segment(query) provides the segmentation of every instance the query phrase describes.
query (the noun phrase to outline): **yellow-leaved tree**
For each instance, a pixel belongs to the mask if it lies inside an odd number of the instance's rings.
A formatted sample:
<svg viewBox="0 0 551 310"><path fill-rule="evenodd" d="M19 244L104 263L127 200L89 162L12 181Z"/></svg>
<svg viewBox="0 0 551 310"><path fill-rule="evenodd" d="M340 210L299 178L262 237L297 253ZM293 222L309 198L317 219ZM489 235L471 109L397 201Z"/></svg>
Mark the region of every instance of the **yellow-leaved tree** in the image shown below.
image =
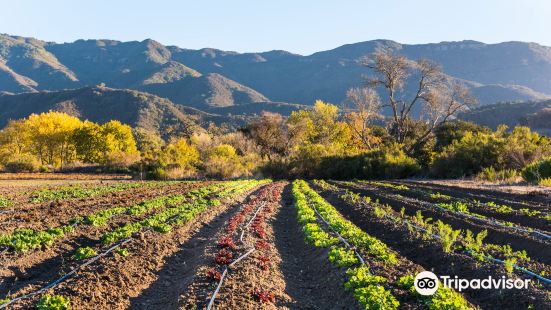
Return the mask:
<svg viewBox="0 0 551 310"><path fill-rule="evenodd" d="M29 152L37 156L41 164L46 165L50 165L63 168L64 165L72 161L76 158L76 149L72 138L74 131L81 127L83 123L77 118L64 113L51 111L46 113L36 114L31 114L27 119L23 121L23 136L30 137L29 141Z"/></svg>
<svg viewBox="0 0 551 310"><path fill-rule="evenodd" d="M75 142L79 159L91 163L98 163L113 166L128 166L139 159L139 153L136 146L136 142L133 136L131 127L115 120L113 120L101 125L87 121L79 129L75 130L73 137Z"/></svg>

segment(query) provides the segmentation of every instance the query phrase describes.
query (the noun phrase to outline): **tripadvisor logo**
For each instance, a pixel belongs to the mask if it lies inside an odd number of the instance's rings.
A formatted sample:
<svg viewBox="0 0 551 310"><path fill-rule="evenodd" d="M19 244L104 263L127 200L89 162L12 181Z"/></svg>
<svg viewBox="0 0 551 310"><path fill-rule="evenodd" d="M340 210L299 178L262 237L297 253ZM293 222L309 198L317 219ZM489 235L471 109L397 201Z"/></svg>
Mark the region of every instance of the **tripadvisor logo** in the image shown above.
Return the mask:
<svg viewBox="0 0 551 310"><path fill-rule="evenodd" d="M466 289L527 289L531 280L529 279L508 279L503 276L500 278L494 278L491 276L485 279L462 279L457 276L453 277L449 276L440 276L440 280L435 274L429 271L425 271L418 273L414 280L414 285L415 289L419 294L427 296L432 295L437 291L440 285L444 287L454 289L460 292Z"/></svg>
<svg viewBox="0 0 551 310"><path fill-rule="evenodd" d="M415 290L420 294L425 296L432 295L436 292L439 286L439 281L437 276L433 273L429 271L423 271L418 274L415 278L414 283Z"/></svg>

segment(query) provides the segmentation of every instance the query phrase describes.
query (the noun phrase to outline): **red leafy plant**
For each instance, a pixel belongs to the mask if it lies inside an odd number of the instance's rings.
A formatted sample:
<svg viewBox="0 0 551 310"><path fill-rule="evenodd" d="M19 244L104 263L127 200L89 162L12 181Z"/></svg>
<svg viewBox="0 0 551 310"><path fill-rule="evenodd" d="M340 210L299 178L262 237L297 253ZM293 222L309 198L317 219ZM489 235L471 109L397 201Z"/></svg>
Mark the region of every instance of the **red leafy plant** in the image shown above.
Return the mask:
<svg viewBox="0 0 551 310"><path fill-rule="evenodd" d="M271 265L270 259L268 257L264 256L261 256L259 257L258 258L257 264L262 270L267 271L268 271Z"/></svg>
<svg viewBox="0 0 551 310"><path fill-rule="evenodd" d="M257 301L261 303L273 302L275 301L275 297L274 294L266 291L258 290L260 289L254 289L251 294L253 298Z"/></svg>
<svg viewBox="0 0 551 310"><path fill-rule="evenodd" d="M255 244L255 248L259 250L266 250L270 249L270 245L267 241L263 240L258 240Z"/></svg>
<svg viewBox="0 0 551 310"><path fill-rule="evenodd" d="M207 275L206 273L207 278L213 281L220 281L221 277L222 276L220 272L214 268L211 268L207 270Z"/></svg>
<svg viewBox="0 0 551 310"><path fill-rule="evenodd" d="M233 257L233 253L225 249L223 249L219 251L218 252L215 256L214 260L216 264L221 265L226 265L230 264Z"/></svg>
<svg viewBox="0 0 551 310"><path fill-rule="evenodd" d="M230 236L224 236L220 238L218 242L218 245L223 248L235 249L236 247L236 246L232 237Z"/></svg>

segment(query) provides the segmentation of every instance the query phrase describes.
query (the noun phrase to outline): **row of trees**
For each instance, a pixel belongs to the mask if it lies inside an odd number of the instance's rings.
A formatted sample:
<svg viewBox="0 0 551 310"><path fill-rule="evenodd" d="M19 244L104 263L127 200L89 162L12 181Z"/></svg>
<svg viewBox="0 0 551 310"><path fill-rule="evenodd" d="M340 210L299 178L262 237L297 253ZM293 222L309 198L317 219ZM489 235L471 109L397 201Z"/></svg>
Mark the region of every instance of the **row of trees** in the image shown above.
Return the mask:
<svg viewBox="0 0 551 310"><path fill-rule="evenodd" d="M0 132L0 162L9 170L34 170L40 167L45 170L58 168L62 169L76 162L95 163L104 165L125 166L139 159L139 155L133 135L131 127L114 120L101 125L88 121L82 121L75 117L59 112L49 112L40 114L32 114L27 118L20 120L10 121L6 127Z"/></svg>
<svg viewBox="0 0 551 310"><path fill-rule="evenodd" d="M272 113L265 113L236 132L213 126L164 140L155 133L111 121L101 125L56 112L32 115L25 119L11 122L0 133L0 161L7 169L18 168L34 169L38 166L59 169L72 165L93 164L117 168L127 167L140 174L155 178L211 177L230 178L260 174L273 177L374 178L397 178L420 174L442 177L456 177L475 174L486 168L518 170L551 154L549 139L532 132L527 127L519 127L509 130L502 126L495 131L469 123L454 120L456 114L475 105L476 101L462 84L445 76L437 65L426 60L412 61L387 51L381 51L368 58L361 59L361 63L370 69L371 75L365 77L363 86L348 91L346 100L341 107L317 100L311 109L295 111L288 117Z"/></svg>

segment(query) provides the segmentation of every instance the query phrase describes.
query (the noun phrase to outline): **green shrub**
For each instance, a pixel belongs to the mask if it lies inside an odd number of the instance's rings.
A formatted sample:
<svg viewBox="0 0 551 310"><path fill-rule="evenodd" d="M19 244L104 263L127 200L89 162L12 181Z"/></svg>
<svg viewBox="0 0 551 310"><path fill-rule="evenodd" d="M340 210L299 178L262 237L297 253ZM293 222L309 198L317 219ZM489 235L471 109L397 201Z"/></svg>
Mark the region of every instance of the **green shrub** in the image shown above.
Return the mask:
<svg viewBox="0 0 551 310"><path fill-rule="evenodd" d="M361 169L363 178L403 178L411 176L419 172L421 168L415 159L407 156L400 145L395 144L389 147L382 148L364 155Z"/></svg>
<svg viewBox="0 0 551 310"><path fill-rule="evenodd" d="M38 167L38 164L35 158L31 156L25 156L14 160L10 161L4 164L4 167L7 172L15 173L22 172L32 172L37 171Z"/></svg>
<svg viewBox="0 0 551 310"><path fill-rule="evenodd" d="M518 171L513 169L497 170L493 167L484 168L484 169L476 175L476 179L482 181L496 182L505 183L511 184L515 182L520 175Z"/></svg>
<svg viewBox="0 0 551 310"><path fill-rule="evenodd" d="M430 173L436 177L440 177L453 178L472 175L482 171L482 169L493 166L500 166L503 161L504 147L504 140L499 137L495 134L475 133L467 132L460 140L456 140L451 144L447 146L437 155L432 164Z"/></svg>
<svg viewBox="0 0 551 310"><path fill-rule="evenodd" d="M537 184L543 179L551 178L551 157L548 157L542 160L534 162L528 165L523 169L522 174L523 179L528 182Z"/></svg>

